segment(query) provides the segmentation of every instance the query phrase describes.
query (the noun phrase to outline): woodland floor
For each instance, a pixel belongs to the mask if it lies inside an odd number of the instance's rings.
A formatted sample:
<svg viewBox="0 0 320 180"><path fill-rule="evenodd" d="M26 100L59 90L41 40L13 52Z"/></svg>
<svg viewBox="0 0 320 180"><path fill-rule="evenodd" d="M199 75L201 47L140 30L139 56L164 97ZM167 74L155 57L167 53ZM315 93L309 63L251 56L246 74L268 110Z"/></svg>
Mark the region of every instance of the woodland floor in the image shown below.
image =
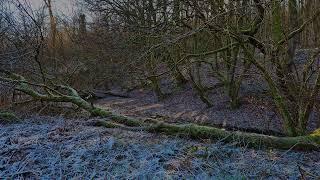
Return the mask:
<svg viewBox="0 0 320 180"><path fill-rule="evenodd" d="M56 117L28 115L22 122L10 124L0 123L0 178L19 179L50 179L59 177L61 179L103 179L107 178L118 179L241 179L320 179L320 152L313 152L285 151L266 149L251 149L242 144L223 144L218 141L202 140L193 140L159 134L154 134L143 132L135 132L118 129L110 129L92 126L92 122L96 120L79 114L77 117L67 118L65 113L61 111L62 116ZM243 103L239 110L231 110L222 97L219 105L208 110L191 91L184 91L174 95L161 102L156 102L153 94L147 91L135 91L130 94L131 98L118 98L110 96L98 101L96 105L124 114L132 116L161 118L167 121L179 123L194 122L208 124L214 124L225 123L224 126L232 125L238 128L243 127L244 129L260 127L262 131L266 131L265 126L261 126L264 122L256 112L260 110L266 118L269 114L261 106ZM279 126L273 126L273 131L280 130Z"/></svg>
<svg viewBox="0 0 320 180"><path fill-rule="evenodd" d="M206 140L196 141L158 134L127 131L116 129L109 129L101 127L93 127L90 122L95 119L65 119L61 117L33 117L19 123L13 124L0 124L0 177L6 179L68 179L72 178L79 179L103 179L107 178L122 179L157 179L161 178L176 179L241 179L245 178L252 179L318 179L320 175L320 152L307 152L249 149L245 147L237 147L232 144L223 144Z"/></svg>
<svg viewBox="0 0 320 180"><path fill-rule="evenodd" d="M201 140L199 141L143 132L136 132L92 126L91 122L95 120L81 115L70 118L61 110L62 117L55 117L28 115L22 122L9 124L0 123L0 178L25 179L50 179L59 177L61 179L100 179L110 178L119 179L157 179L161 178L178 179L320 179L320 152L310 152L284 151L264 149L251 149L239 144L223 144L218 141ZM264 85L250 80L245 80L241 93L241 105L239 109L234 110L229 107L228 98L222 88L210 94L210 98L215 106L207 108L190 87L185 87L184 91L178 90L162 101L157 101L153 93L146 90L136 90L127 94L129 98L107 96L95 102L96 105L126 115L134 117L148 117L159 118L167 122L182 123L190 122L224 128L231 130L238 129L243 131L282 135L283 130L281 122L270 99L263 89ZM309 127L310 131L318 127L317 122L319 118L317 113L313 113ZM125 93L120 91L113 90L117 93Z"/></svg>
<svg viewBox="0 0 320 180"><path fill-rule="evenodd" d="M283 135L283 130L281 120L277 114L271 99L264 94L253 94L248 93L244 96L241 97L241 106L237 109L232 109L229 105L229 99L222 90L214 92L208 97L213 100L213 107L207 108L206 106L189 86L185 90L174 93L169 96L162 101L158 101L152 91L136 90L128 94L130 98L121 98L110 96L104 98L97 101L96 104L101 107L109 109L121 114L136 117L149 117L160 118L165 121L175 123L194 123L223 128L230 130L239 130L249 132L253 132L271 135ZM314 130L319 126L317 121L319 117L317 113L313 113L308 127L310 132Z"/></svg>
<svg viewBox="0 0 320 180"><path fill-rule="evenodd" d="M171 80L167 79L161 82L163 92L171 94L163 100L158 101L154 93L149 90L135 90L128 93L116 88L112 90L115 94L125 94L130 98L117 97L100 94L103 98L94 103L101 107L108 108L122 114L135 117L154 117L161 118L165 121L177 123L186 123L190 122L199 124L210 125L231 130L237 130L275 135L283 135L284 130L281 119L278 115L272 99L268 93L268 87L258 71L253 68L248 71L240 89L240 107L237 109L232 109L229 104L230 100L224 88L219 88L211 91L208 96L214 107L209 108L202 102L190 85L186 85L181 89L175 87L171 87L172 83ZM208 76L208 67L202 67L201 72L202 83L206 88L216 84L218 82L215 78ZM311 115L308 127L309 133L320 127L320 115L316 109ZM312 50L301 50L296 53L295 61L297 64L305 62Z"/></svg>

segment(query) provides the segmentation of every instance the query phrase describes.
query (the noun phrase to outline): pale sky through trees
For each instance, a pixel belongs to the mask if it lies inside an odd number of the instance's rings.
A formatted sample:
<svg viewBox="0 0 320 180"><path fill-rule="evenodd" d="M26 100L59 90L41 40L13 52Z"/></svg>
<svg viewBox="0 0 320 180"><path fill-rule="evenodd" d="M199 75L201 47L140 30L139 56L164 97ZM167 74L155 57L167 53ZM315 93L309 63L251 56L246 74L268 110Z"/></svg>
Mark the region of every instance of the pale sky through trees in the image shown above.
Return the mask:
<svg viewBox="0 0 320 180"><path fill-rule="evenodd" d="M53 0L52 3L54 9L56 13L61 14L67 15L72 15L73 12L77 10L76 1L74 0ZM42 6L44 3L44 1L42 0L28 0L30 3L34 8L38 8Z"/></svg>

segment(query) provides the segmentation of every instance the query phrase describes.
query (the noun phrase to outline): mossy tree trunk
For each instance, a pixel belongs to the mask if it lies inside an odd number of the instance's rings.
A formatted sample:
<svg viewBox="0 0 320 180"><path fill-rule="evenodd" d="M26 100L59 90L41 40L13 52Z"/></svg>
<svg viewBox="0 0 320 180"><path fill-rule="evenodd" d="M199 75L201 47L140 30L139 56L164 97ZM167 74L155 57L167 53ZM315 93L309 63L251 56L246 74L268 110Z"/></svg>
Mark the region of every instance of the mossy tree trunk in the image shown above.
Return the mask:
<svg viewBox="0 0 320 180"><path fill-rule="evenodd" d="M107 118L107 121L98 121L98 125L109 127L122 127L122 125L130 127L136 127L140 130L146 130L150 132L157 132L187 136L194 138L208 138L220 140L224 142L240 142L253 147L258 147L262 146L275 148L286 149L296 148L305 149L314 149L319 150L320 144L320 129L309 135L296 137L278 137L262 135L253 133L235 132L227 131L225 130L207 126L202 126L194 124L180 125L164 123L153 119L148 119L148 121L144 121L141 119L137 119L115 114L111 112L94 106L87 102L78 95L77 91L70 87L59 85L55 85L55 89L43 84L37 84L29 82L22 76L14 73L7 73L10 77L1 77L2 82L3 81L11 82L16 84L16 90L23 92L30 96L36 100L55 102L65 102L72 103L87 111L92 115ZM62 91L58 91L57 89L67 90L68 94L63 94ZM39 92L37 88L42 88L46 93Z"/></svg>
<svg viewBox="0 0 320 180"><path fill-rule="evenodd" d="M232 109L235 109L239 107L240 105L239 91L240 89L241 83L241 79L237 77L236 71L239 61L239 51L240 49L238 45L237 47L233 48L233 49L231 52L230 60L226 62L229 64L228 67L228 81L227 88L228 94L230 98L230 104Z"/></svg>
<svg viewBox="0 0 320 180"><path fill-rule="evenodd" d="M45 102L43 101L52 102L65 102L74 104L87 111L94 116L108 116L112 113L96 107L82 98L80 96L76 90L69 86L59 85L54 85L50 86L43 84L38 84L31 82L27 81L23 76L5 71L1 71L7 75L7 77L0 77L0 80L10 82L15 84L15 90L22 92L32 97L34 101L38 101Z"/></svg>
<svg viewBox="0 0 320 180"><path fill-rule="evenodd" d="M193 72L193 68L191 66L189 69L189 74L192 85L194 89L197 93L201 101L205 103L207 106L209 108L213 106L213 104L210 100L208 96L207 91L203 86L201 80L200 73L201 63L198 62L196 65L195 69L196 73Z"/></svg>
<svg viewBox="0 0 320 180"><path fill-rule="evenodd" d="M227 131L225 130L207 126L202 126L194 124L180 125L166 123L162 122L158 122L154 120L152 124L140 123L143 121L136 119L130 119L130 121L126 121L114 119L114 122L107 121L101 120L96 123L97 126L103 126L108 128L125 128L119 124L129 125L132 128L126 128L124 129L141 130L145 130L151 132L165 133L171 135L178 135L182 137L189 137L197 139L212 139L227 143L232 142L237 142L241 146L247 146L255 148L259 148L263 147L281 149L317 150L320 150L320 129L315 131L309 135L296 137L280 137L264 135L252 133L248 133L236 131ZM139 124L144 128L134 128L133 124Z"/></svg>
<svg viewBox="0 0 320 180"><path fill-rule="evenodd" d="M147 63L147 67L149 72L150 72L150 75L147 77L150 82L151 82L151 86L158 99L159 100L163 100L165 96L161 89L160 80L155 70L155 63L156 59L154 53L151 53L150 58Z"/></svg>
<svg viewBox="0 0 320 180"><path fill-rule="evenodd" d="M234 34L233 37L235 41L240 43L245 55L249 57L250 62L259 69L269 86L273 98L276 106L283 120L286 133L290 136L294 136L305 135L310 114L313 108L315 99L319 92L318 81L320 76L316 77L314 82L310 82L310 79L301 81L297 81L296 79L301 79L300 77L296 77L292 70L292 61L295 48L287 47L286 43L295 39L305 28L308 25L314 21L320 13L320 11L316 11L313 16L306 20L302 25L291 30L285 35L286 31L282 28L281 2L278 0L272 0L272 7L273 11L272 22L273 26L272 37L274 43L269 54L267 54L265 45L257 40L254 36L259 29L264 17L264 7L259 4L260 0L255 0L256 5L260 16L256 18L256 23L248 30L242 31L242 33ZM258 49L263 53L270 56L270 61L276 68L276 77L274 78L271 71L266 68L262 63L255 59L254 54L245 45L249 43ZM291 14L291 19L297 16L297 11L292 9L296 6L296 2L292 1L290 5L292 16ZM309 68L314 64L314 60L310 60L306 65L307 66L306 71L302 74L310 74ZM248 41L244 41L243 35L248 35L253 38L249 37ZM286 53L290 53L291 50L291 55L283 56ZM296 18L294 23L296 24ZM319 74L319 71L315 72Z"/></svg>
<svg viewBox="0 0 320 180"><path fill-rule="evenodd" d="M184 87L184 86L188 81L184 76L179 68L178 63L182 58L181 53L179 47L173 46L167 50L169 55L168 56L168 60L167 58L168 63L168 67L171 71L176 81L177 86L180 87Z"/></svg>

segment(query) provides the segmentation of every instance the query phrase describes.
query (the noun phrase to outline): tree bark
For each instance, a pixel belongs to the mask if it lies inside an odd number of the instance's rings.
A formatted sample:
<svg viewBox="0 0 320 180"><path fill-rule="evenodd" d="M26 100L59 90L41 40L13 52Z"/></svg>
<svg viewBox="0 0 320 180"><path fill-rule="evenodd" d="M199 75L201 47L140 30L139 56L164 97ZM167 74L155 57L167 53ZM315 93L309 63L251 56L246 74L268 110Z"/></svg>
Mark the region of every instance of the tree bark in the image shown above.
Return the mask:
<svg viewBox="0 0 320 180"><path fill-rule="evenodd" d="M113 119L115 122L131 126L131 128L133 124L141 124L145 126L144 130L151 132L163 133L171 135L179 135L183 137L189 137L197 139L212 139L227 143L233 142L237 142L241 145L256 148L263 147L290 150L288 149L307 150L320 150L320 128L309 135L296 137L280 137L264 135L254 133L250 133L235 131L227 131L225 130L207 126L202 126L194 124L180 125L172 124L161 122L156 123L150 126L140 120L136 119L130 119L130 121L123 121L122 117L121 119L114 118ZM108 121L101 120L96 123L97 126L103 126L109 128L114 128L121 127L116 124L111 123Z"/></svg>

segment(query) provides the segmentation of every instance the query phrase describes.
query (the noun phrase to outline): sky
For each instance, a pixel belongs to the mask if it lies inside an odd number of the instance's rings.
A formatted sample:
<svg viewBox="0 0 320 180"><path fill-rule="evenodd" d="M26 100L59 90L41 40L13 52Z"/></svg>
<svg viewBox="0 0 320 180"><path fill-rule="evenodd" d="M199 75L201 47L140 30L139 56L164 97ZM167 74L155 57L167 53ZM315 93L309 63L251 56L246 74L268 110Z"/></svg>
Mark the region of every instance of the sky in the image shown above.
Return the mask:
<svg viewBox="0 0 320 180"><path fill-rule="evenodd" d="M58 13L60 15L62 14L68 16L72 15L77 9L76 2L76 0L52 0L52 4L54 11L54 13ZM29 1L32 6L36 9L44 5L44 1L42 0L26 0Z"/></svg>

